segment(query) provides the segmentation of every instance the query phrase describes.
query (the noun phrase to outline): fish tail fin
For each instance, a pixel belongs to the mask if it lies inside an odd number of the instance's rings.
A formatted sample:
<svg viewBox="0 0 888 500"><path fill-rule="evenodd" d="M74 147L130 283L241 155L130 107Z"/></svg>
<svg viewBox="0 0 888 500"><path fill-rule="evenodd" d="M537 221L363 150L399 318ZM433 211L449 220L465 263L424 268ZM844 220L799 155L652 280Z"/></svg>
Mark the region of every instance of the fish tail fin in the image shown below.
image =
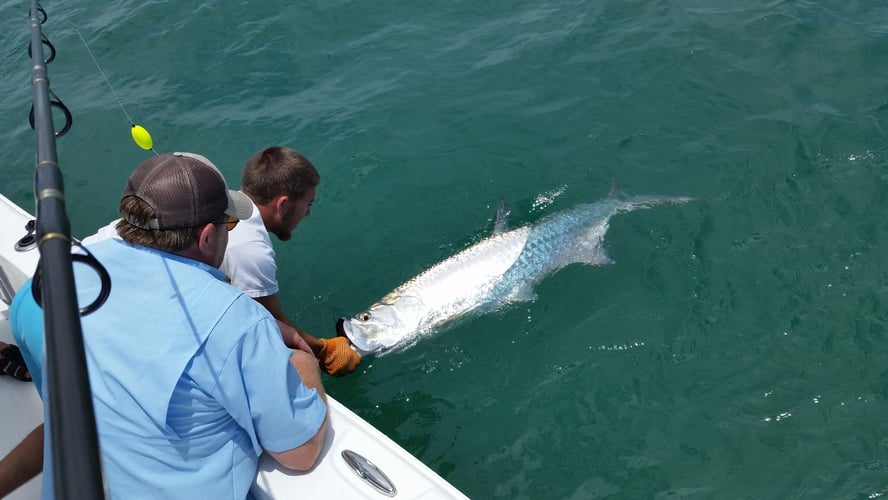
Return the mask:
<svg viewBox="0 0 888 500"><path fill-rule="evenodd" d="M691 197L681 197L659 196L638 196L626 197L622 199L622 204L617 208L617 212L625 212L640 209L644 209L654 207L659 205L676 204L683 204L693 200Z"/></svg>
<svg viewBox="0 0 888 500"><path fill-rule="evenodd" d="M612 178L611 186L607 197L617 199L623 202L622 206L617 209L619 211L629 211L637 209L651 208L658 205L671 204L684 204L695 199L691 197L675 197L654 195L644 196L631 196L617 186L615 178Z"/></svg>

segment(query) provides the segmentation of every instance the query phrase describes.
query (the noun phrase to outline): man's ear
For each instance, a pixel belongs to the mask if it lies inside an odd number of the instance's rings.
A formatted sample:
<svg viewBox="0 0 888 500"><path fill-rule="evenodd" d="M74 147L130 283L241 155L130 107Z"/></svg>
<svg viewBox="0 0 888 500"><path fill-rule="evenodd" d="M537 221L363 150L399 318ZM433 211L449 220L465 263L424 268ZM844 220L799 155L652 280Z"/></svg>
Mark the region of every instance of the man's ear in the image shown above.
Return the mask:
<svg viewBox="0 0 888 500"><path fill-rule="evenodd" d="M272 203L279 217L281 217L285 214L290 202L289 196L284 195L278 195L273 198Z"/></svg>
<svg viewBox="0 0 888 500"><path fill-rule="evenodd" d="M216 225L213 223L208 223L199 230L198 237L198 248L202 255L208 256L212 256L216 239L218 236L216 229Z"/></svg>

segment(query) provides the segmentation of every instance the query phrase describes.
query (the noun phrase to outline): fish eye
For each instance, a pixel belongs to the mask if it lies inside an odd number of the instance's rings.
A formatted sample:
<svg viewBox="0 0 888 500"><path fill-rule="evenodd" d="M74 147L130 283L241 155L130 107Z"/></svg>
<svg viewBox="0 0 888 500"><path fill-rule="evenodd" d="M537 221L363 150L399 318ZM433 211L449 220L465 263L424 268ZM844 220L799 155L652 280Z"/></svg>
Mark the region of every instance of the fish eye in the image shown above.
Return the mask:
<svg viewBox="0 0 888 500"><path fill-rule="evenodd" d="M363 312L365 313L361 313L359 317L362 321L369 321L371 317L371 316L370 312Z"/></svg>

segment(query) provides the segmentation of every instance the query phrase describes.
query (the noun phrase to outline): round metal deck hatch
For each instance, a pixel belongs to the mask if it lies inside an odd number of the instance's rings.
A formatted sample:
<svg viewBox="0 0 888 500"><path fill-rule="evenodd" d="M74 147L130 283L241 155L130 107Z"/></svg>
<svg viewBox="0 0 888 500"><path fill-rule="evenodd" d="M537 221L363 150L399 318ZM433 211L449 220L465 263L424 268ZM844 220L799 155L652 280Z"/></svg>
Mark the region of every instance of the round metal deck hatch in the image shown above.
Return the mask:
<svg viewBox="0 0 888 500"><path fill-rule="evenodd" d="M344 460L359 477L372 486L378 491L386 496L393 497L397 494L397 490L391 481L377 466L361 455L351 450L343 450L341 454Z"/></svg>

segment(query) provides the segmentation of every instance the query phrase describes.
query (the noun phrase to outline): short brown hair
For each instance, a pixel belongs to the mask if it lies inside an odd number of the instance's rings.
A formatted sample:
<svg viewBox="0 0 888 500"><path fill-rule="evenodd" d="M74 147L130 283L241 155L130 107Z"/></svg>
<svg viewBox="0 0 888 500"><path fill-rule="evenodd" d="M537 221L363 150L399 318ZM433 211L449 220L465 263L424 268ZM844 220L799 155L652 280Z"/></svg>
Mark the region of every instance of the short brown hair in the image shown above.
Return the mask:
<svg viewBox="0 0 888 500"><path fill-rule="evenodd" d="M320 181L320 175L310 161L295 150L286 147L276 146L267 148L256 153L244 166L242 174L242 191L260 205L268 203L276 196L284 195L300 199L309 189L318 185Z"/></svg>
<svg viewBox="0 0 888 500"><path fill-rule="evenodd" d="M127 196L121 199L119 210L120 214L123 218L117 223L116 228L119 235L123 240L129 243L169 252L177 252L186 249L198 240L200 228L188 228L161 230L157 229L143 229L135 224L143 225L152 218L156 216L154 210L145 202L137 197Z"/></svg>

